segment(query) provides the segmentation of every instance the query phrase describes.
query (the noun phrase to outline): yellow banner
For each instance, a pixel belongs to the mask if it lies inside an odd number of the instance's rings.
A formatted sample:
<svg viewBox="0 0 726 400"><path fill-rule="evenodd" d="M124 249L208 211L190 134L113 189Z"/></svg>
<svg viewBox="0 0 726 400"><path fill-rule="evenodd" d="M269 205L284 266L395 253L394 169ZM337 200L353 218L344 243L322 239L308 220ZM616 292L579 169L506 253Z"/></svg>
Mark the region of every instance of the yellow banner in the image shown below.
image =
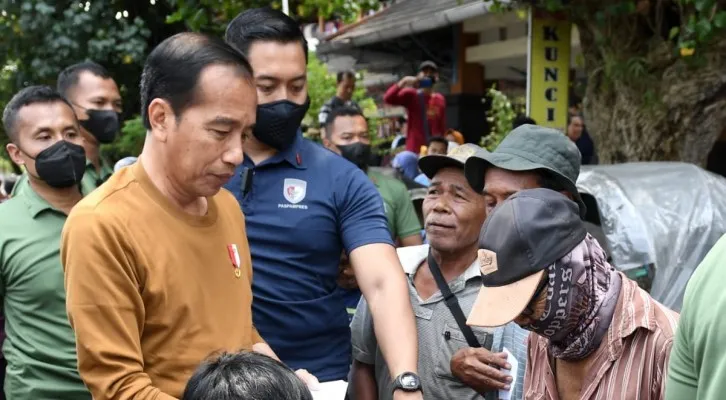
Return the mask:
<svg viewBox="0 0 726 400"><path fill-rule="evenodd" d="M567 123L568 101L571 59L571 23L563 18L530 10L529 17L529 33L527 99L527 114L540 125L560 129L565 132Z"/></svg>

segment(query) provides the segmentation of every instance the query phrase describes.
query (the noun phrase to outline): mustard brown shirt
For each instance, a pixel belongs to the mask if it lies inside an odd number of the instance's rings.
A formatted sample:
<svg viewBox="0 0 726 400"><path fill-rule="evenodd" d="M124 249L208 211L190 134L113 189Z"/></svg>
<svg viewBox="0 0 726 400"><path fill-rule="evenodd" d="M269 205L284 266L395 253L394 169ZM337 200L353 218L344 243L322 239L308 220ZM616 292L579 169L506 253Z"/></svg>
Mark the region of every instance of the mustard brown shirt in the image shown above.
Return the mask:
<svg viewBox="0 0 726 400"><path fill-rule="evenodd" d="M79 373L96 400L167 400L179 398L188 379L202 360L217 352L247 350L262 340L253 325L251 315L251 289L252 271L243 215L234 197L224 189L208 200L208 213L204 216L193 216L182 211L161 194L148 177L141 161L113 175L105 184L83 199L69 215L61 239L61 256L65 274L68 316L76 335ZM236 273L228 246L236 246L239 254L239 278Z"/></svg>

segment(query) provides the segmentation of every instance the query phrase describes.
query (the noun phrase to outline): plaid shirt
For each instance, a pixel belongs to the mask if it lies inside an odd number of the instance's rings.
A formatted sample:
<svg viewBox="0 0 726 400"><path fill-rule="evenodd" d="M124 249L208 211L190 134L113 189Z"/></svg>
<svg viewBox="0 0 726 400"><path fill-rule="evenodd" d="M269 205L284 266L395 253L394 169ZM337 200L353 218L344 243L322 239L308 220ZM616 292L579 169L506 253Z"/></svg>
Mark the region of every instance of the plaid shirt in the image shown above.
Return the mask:
<svg viewBox="0 0 726 400"><path fill-rule="evenodd" d="M611 325L603 342L593 355L594 359L583 383L580 400L657 400L664 399L667 367L679 315L654 300L634 282L621 273L622 285L617 306ZM524 386L525 400L559 400L555 374L552 369L548 352L548 340L532 333L528 340L528 356Z"/></svg>

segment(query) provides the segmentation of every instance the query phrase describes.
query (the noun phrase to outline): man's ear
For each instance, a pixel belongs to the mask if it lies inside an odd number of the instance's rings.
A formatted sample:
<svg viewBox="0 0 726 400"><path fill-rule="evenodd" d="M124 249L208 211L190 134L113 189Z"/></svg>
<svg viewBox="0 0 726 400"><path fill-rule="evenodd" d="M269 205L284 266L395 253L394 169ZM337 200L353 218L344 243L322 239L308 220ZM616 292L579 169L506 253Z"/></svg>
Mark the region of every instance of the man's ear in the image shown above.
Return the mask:
<svg viewBox="0 0 726 400"><path fill-rule="evenodd" d="M26 162L22 159L20 150L15 143L9 143L6 145L6 149L10 157L13 162L14 163L19 166L24 166Z"/></svg>
<svg viewBox="0 0 726 400"><path fill-rule="evenodd" d="M170 104L165 100L156 97L148 106L147 113L151 129L151 134L159 141L164 143L167 139L168 135L176 122L176 118Z"/></svg>
<svg viewBox="0 0 726 400"><path fill-rule="evenodd" d="M323 136L322 142L323 142L324 147L334 152L338 153L337 148L327 137Z"/></svg>

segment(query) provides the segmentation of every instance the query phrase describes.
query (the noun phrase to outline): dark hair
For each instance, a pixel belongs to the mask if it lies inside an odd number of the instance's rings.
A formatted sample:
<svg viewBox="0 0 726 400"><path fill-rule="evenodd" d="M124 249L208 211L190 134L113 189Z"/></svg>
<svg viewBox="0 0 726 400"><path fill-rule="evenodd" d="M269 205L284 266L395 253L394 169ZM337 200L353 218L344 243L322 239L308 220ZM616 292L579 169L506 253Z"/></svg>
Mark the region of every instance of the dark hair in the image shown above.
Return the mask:
<svg viewBox="0 0 726 400"><path fill-rule="evenodd" d="M347 78L354 79L356 78L356 75L354 71L349 70L347 71L338 72L336 76L336 83L340 84L343 80Z"/></svg>
<svg viewBox="0 0 726 400"><path fill-rule="evenodd" d="M195 372L187 384L181 400L313 400L312 395L302 380L297 377L294 372L280 362L261 354L254 352L243 352L235 354L226 353L215 359L204 362Z"/></svg>
<svg viewBox="0 0 726 400"><path fill-rule="evenodd" d="M14 128L17 121L17 117L20 111L23 107L38 103L49 103L62 102L72 109L71 105L57 91L50 87L45 85L30 86L21 90L13 96L4 109L2 117L4 130L12 142L16 143L18 135Z"/></svg>
<svg viewBox="0 0 726 400"><path fill-rule="evenodd" d="M237 67L242 77L252 82L252 69L245 57L226 44L218 38L198 33L187 33L178 34L166 39L155 48L148 56L144 66L140 84L141 112L145 128L150 129L148 110L150 103L156 98L161 98L169 102L178 120L185 109L193 105L196 100L198 80L205 68L212 65L227 65Z"/></svg>
<svg viewBox="0 0 726 400"><path fill-rule="evenodd" d="M568 117L567 122L568 126L569 126L574 118L580 118L584 126L585 121L584 117L582 113L568 113Z"/></svg>
<svg viewBox="0 0 726 400"><path fill-rule="evenodd" d="M256 41L271 41L285 44L289 43L298 42L303 46L306 64L308 60L308 45L303 33L298 24L291 18L280 11L265 7L246 10L235 17L228 25L225 34L225 41L247 57L251 45Z"/></svg>
<svg viewBox="0 0 726 400"><path fill-rule="evenodd" d="M70 89L77 85L79 81L81 73L85 72L89 72L93 75L105 79L111 79L112 77L106 69L98 63L91 61L85 61L70 66L61 71L57 79L57 91L64 97L68 97Z"/></svg>
<svg viewBox="0 0 726 400"><path fill-rule="evenodd" d="M340 106L332 109L332 110L328 115L325 125L325 134L327 138L331 138L333 124L338 117L350 117L359 116L365 118L362 112L358 109L354 107L350 106Z"/></svg>
<svg viewBox="0 0 726 400"><path fill-rule="evenodd" d="M523 125L527 124L536 125L536 123L534 119L523 114L518 114L515 118L512 123L512 129L515 129L520 126Z"/></svg>
<svg viewBox="0 0 726 400"><path fill-rule="evenodd" d="M432 137L429 139L428 146L429 147L434 143L441 143L448 146L448 142L445 137L437 136L436 137Z"/></svg>

